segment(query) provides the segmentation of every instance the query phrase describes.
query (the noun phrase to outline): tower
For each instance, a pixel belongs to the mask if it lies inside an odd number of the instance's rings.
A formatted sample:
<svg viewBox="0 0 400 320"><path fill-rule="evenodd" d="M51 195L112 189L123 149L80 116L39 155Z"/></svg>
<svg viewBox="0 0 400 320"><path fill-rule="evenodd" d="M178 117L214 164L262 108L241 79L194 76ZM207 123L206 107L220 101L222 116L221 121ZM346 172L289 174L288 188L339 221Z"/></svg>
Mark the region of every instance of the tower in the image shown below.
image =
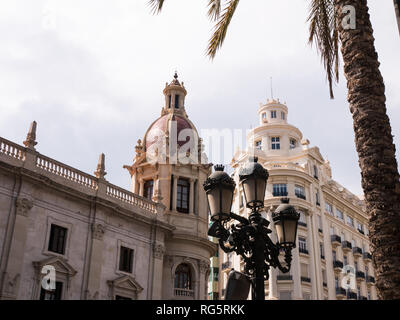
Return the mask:
<svg viewBox="0 0 400 320"><path fill-rule="evenodd" d="M173 80L165 86L163 91L165 103L161 110L161 116L152 123L145 134L143 140L139 140L135 148L136 154L132 165L124 166L129 172L131 176L131 191L144 197L161 203L166 207L164 219L175 227L168 239L165 239L166 247L163 264L163 299L192 299L205 299L209 266L209 258L215 253L216 245L208 240L207 234L208 226L208 210L206 196L203 190L202 185L211 171L211 166L202 150L202 142L194 125L189 119L185 109L185 100L187 93L183 83L178 80L178 76L175 72Z"/></svg>

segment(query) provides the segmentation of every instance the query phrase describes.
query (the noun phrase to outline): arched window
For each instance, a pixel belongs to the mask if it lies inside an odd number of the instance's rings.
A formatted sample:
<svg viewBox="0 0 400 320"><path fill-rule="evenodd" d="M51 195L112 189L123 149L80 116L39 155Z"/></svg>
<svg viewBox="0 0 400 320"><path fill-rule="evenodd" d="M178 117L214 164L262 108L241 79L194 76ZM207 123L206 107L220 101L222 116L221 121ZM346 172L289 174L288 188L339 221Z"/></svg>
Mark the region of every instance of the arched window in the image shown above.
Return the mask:
<svg viewBox="0 0 400 320"><path fill-rule="evenodd" d="M191 271L189 265L185 264L180 264L177 268L175 272L175 289L179 289L192 290L192 282Z"/></svg>

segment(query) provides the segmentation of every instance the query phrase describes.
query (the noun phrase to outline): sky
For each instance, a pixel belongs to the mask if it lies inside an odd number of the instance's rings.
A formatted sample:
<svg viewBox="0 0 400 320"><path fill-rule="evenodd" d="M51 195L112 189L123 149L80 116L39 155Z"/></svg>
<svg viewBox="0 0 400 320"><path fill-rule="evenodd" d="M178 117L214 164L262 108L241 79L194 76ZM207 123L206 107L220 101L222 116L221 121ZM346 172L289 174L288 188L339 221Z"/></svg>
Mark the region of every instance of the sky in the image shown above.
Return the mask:
<svg viewBox="0 0 400 320"><path fill-rule="evenodd" d="M310 0L291 0L269 1L261 0L241 1L233 18L224 45L212 62L204 53L214 25L207 17L207 1L167 0L161 15L151 15L147 0L2 0L0 4L0 136L20 144L25 139L30 123L35 120L38 124L36 149L41 153L88 173L95 172L99 155L105 152L107 181L129 189L130 175L122 166L132 164L137 140L142 139L148 127L159 115L164 102L162 91L167 81L171 81L176 69L187 90L186 110L199 131L203 129L248 129L258 124L257 111L260 103L270 97L270 78L273 78L274 97L286 102L289 109L289 122L300 129L313 146L318 146L323 156L330 161L334 179L357 195L362 194L360 171L354 141L353 123L346 98L346 82L342 72L340 83L335 86L335 100L330 99L325 73L315 49L308 44L307 12ZM392 1L370 0L369 4L377 50L386 87L387 107L396 146L400 146L400 39Z"/></svg>

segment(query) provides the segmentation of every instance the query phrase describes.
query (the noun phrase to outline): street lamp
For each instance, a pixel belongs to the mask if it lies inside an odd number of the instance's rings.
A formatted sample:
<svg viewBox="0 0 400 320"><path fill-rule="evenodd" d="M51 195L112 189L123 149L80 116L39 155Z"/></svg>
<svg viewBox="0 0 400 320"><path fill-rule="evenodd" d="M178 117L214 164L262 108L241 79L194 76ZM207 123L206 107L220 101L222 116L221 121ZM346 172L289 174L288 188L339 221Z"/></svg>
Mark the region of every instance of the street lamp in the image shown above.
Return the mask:
<svg viewBox="0 0 400 320"><path fill-rule="evenodd" d="M264 205L264 200L267 181L269 175L267 170L260 165L257 157L250 157L248 162L239 173L239 178L244 190L247 208L251 209L251 213L247 219L231 212L234 190L236 185L233 179L223 171L224 167L220 165L215 165L215 172L204 182L204 188L206 192L213 223L207 235L218 238L221 249L226 253L235 252L242 257L245 263L244 272L252 282L252 300L265 300L265 290L264 283L269 277L269 267L278 268L284 273L289 272L292 258L291 250L295 247L299 214L289 203L289 199L282 199L282 204L272 213L278 239L278 243L274 244L268 235L272 232L268 227L270 222L261 216L260 212ZM240 223L228 227L227 224L232 218ZM284 264L279 260L280 252L284 252Z"/></svg>

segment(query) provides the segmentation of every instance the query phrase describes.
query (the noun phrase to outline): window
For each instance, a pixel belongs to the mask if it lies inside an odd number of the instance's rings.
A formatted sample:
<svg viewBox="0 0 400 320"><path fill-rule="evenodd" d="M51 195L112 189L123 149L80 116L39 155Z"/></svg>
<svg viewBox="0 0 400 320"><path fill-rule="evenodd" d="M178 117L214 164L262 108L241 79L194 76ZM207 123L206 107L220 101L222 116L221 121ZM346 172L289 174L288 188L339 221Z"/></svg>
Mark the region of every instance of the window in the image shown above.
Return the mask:
<svg viewBox="0 0 400 320"><path fill-rule="evenodd" d="M190 184L188 180L184 179L179 179L177 183L177 211L183 213L189 213L189 196Z"/></svg>
<svg viewBox="0 0 400 320"><path fill-rule="evenodd" d="M368 290L367 292L367 299L370 300L371 300L371 294Z"/></svg>
<svg viewBox="0 0 400 320"><path fill-rule="evenodd" d="M356 260L354 263L355 268L355 272L356 272L360 271L358 269L358 263Z"/></svg>
<svg viewBox="0 0 400 320"><path fill-rule="evenodd" d="M332 253L333 261L337 261L337 255L336 251L333 250Z"/></svg>
<svg viewBox="0 0 400 320"><path fill-rule="evenodd" d="M180 289L191 290L192 288L192 280L190 267L186 264L180 264L177 268L175 272L175 276L174 283L175 288Z"/></svg>
<svg viewBox="0 0 400 320"><path fill-rule="evenodd" d="M120 253L119 270L125 272L131 273L133 269L133 256L134 250L123 246L121 246L120 249Z"/></svg>
<svg viewBox="0 0 400 320"><path fill-rule="evenodd" d="M330 229L330 235L335 235L335 231L333 226L331 226Z"/></svg>
<svg viewBox="0 0 400 320"><path fill-rule="evenodd" d="M322 222L322 217L319 215L317 215L318 225L318 231L321 232L323 231Z"/></svg>
<svg viewBox="0 0 400 320"><path fill-rule="evenodd" d="M170 94L168 97L168 108L171 108L171 104L172 98Z"/></svg>
<svg viewBox="0 0 400 320"><path fill-rule="evenodd" d="M48 251L54 252L63 255L65 252L65 248L67 233L67 229L63 227L61 227L57 225L52 224L51 227L49 242Z"/></svg>
<svg viewBox="0 0 400 320"><path fill-rule="evenodd" d="M299 244L299 252L308 254L306 239L302 237L300 237L298 238Z"/></svg>
<svg viewBox="0 0 400 320"><path fill-rule="evenodd" d="M303 299L306 300L311 300L311 295L312 294L308 293L303 292Z"/></svg>
<svg viewBox="0 0 400 320"><path fill-rule="evenodd" d="M255 148L259 150L263 149L262 148L262 141L260 140L258 141L256 141L255 144Z"/></svg>
<svg viewBox="0 0 400 320"><path fill-rule="evenodd" d="M291 138L290 141L290 149L295 149L297 145L297 143L296 139Z"/></svg>
<svg viewBox="0 0 400 320"><path fill-rule="evenodd" d="M179 95L175 95L175 108L179 108L179 100L180 96Z"/></svg>
<svg viewBox="0 0 400 320"><path fill-rule="evenodd" d="M316 192L316 205L320 206L320 202L319 191L318 189Z"/></svg>
<svg viewBox="0 0 400 320"><path fill-rule="evenodd" d="M244 197L242 193L240 193L239 204L240 208L243 208L244 206Z"/></svg>
<svg viewBox="0 0 400 320"><path fill-rule="evenodd" d="M320 242L320 254L322 259L325 259L324 247L323 243Z"/></svg>
<svg viewBox="0 0 400 320"><path fill-rule="evenodd" d="M331 215L333 215L333 208L331 204L327 202L325 204L325 210Z"/></svg>
<svg viewBox="0 0 400 320"><path fill-rule="evenodd" d="M316 165L313 166L314 170L314 178L318 179L318 169Z"/></svg>
<svg viewBox="0 0 400 320"><path fill-rule="evenodd" d="M296 210L298 211L300 215L299 220L299 225L306 226L307 226L306 219L304 212L300 210Z"/></svg>
<svg viewBox="0 0 400 320"><path fill-rule="evenodd" d="M273 196L287 196L287 185L285 184L273 184Z"/></svg>
<svg viewBox="0 0 400 320"><path fill-rule="evenodd" d="M272 137L271 140L271 146L272 150L280 150L280 137Z"/></svg>
<svg viewBox="0 0 400 320"><path fill-rule="evenodd" d="M352 217L348 216L347 217L347 224L352 227L354 228L354 219Z"/></svg>
<svg viewBox="0 0 400 320"><path fill-rule="evenodd" d="M295 185L295 194L297 197L305 200L306 198L305 193L305 189L304 187L299 185Z"/></svg>
<svg viewBox="0 0 400 320"><path fill-rule="evenodd" d="M301 270L301 277L303 281L305 279L303 278L309 279L309 271L308 264L302 263L300 264Z"/></svg>
<svg viewBox="0 0 400 320"><path fill-rule="evenodd" d="M348 259L346 255L344 255L343 258L343 262L344 266L347 266L348 264Z"/></svg>
<svg viewBox="0 0 400 320"><path fill-rule="evenodd" d="M277 116L276 111L271 111L271 118L276 118Z"/></svg>
<svg viewBox="0 0 400 320"><path fill-rule="evenodd" d="M336 211L336 217L341 220L344 221L344 217L343 212L338 209Z"/></svg>
<svg viewBox="0 0 400 320"><path fill-rule="evenodd" d="M369 270L368 266L365 266L365 278L367 279L369 275Z"/></svg>
<svg viewBox="0 0 400 320"><path fill-rule="evenodd" d="M283 112L281 112L281 119L284 120L285 120L285 113Z"/></svg>
<svg viewBox="0 0 400 320"><path fill-rule="evenodd" d="M362 224L359 222L357 222L357 228L360 233L364 234L364 228L363 224Z"/></svg>
<svg viewBox="0 0 400 320"><path fill-rule="evenodd" d="M152 200L153 194L154 180L149 180L144 183L144 189L143 196L149 200Z"/></svg>
<svg viewBox="0 0 400 320"><path fill-rule="evenodd" d="M264 121L267 117L267 114L265 113L266 112L262 113L262 118Z"/></svg>
<svg viewBox="0 0 400 320"><path fill-rule="evenodd" d="M357 286L357 299L359 300L361 296L361 290L360 286Z"/></svg>
<svg viewBox="0 0 400 320"><path fill-rule="evenodd" d="M339 287L339 280L337 276L335 276L335 288L338 289Z"/></svg>
<svg viewBox="0 0 400 320"><path fill-rule="evenodd" d="M291 291L282 291L280 292L279 293L279 299L282 300L292 300L292 295Z"/></svg>
<svg viewBox="0 0 400 320"><path fill-rule="evenodd" d="M61 300L62 296L63 283L61 282L55 282L56 286L55 290L45 290L42 286L41 290L40 295L40 300Z"/></svg>

